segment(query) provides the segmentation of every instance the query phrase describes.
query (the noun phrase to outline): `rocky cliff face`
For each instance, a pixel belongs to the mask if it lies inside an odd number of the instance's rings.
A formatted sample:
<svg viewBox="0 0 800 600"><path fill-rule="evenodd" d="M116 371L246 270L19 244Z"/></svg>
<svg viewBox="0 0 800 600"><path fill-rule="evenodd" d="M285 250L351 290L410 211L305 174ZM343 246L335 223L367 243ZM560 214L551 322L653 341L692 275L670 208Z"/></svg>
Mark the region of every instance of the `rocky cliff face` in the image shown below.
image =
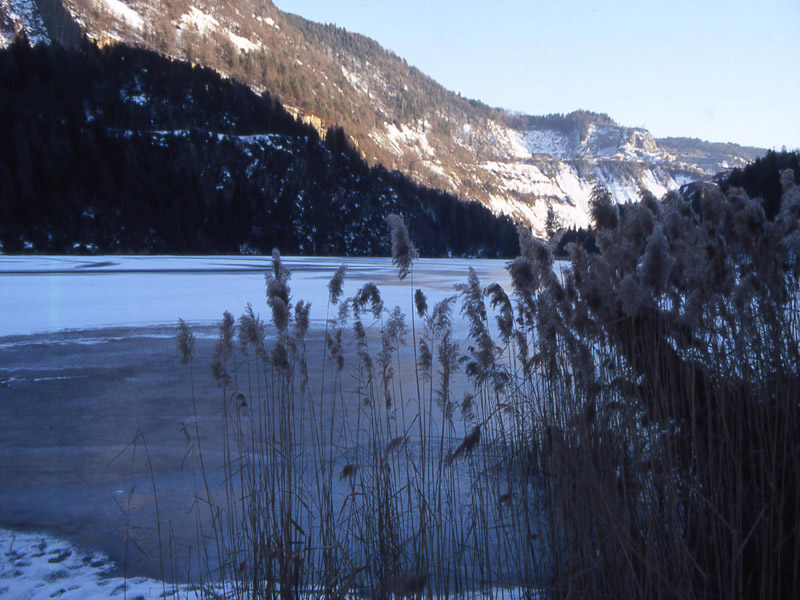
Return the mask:
<svg viewBox="0 0 800 600"><path fill-rule="evenodd" d="M81 30L101 43L120 42L152 48L166 55L200 63L278 96L291 112L322 129L340 124L366 160L405 172L419 182L454 193L466 200L476 200L532 226L536 232L543 232L548 206L552 206L563 224L583 226L588 222L587 200L594 184L605 184L619 203L637 198L643 188L659 196L690 181L706 178L724 169L742 165L762 153L758 149L675 138L657 140L646 130L621 126L606 116L587 112L542 117L517 115L462 98L451 92L366 37L283 13L267 0L9 0L0 10L6 42L13 31L26 28L42 39L64 37L65 27L47 26L57 8L64 10Z"/></svg>

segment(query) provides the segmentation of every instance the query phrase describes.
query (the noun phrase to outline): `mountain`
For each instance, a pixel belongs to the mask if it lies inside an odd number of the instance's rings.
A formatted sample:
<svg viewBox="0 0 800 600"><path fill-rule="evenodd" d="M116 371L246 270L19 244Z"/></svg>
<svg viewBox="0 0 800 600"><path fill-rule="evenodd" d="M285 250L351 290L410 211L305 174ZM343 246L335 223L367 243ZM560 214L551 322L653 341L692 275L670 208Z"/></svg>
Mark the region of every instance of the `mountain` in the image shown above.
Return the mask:
<svg viewBox="0 0 800 600"><path fill-rule="evenodd" d="M9 0L0 21L18 28L27 26L64 44L75 44L75 27L102 45L117 42L153 49L167 56L193 61L250 85L257 91L268 90L294 114L324 133L330 125L342 127L365 161L405 172L419 182L483 204L530 225L542 235L549 205L564 225L585 226L588 222L588 198L595 183L604 183L619 203L637 198L642 188L659 196L690 181L707 178L723 170L741 166L765 152L759 149L680 138L655 139L647 130L620 125L607 116L582 110L565 115L528 116L490 107L454 94L369 38L280 11L268 0L49 0Z"/></svg>
<svg viewBox="0 0 800 600"><path fill-rule="evenodd" d="M58 44L31 46L20 37L0 53L0 252L203 253L269 253L275 246L285 253L323 255L388 255L392 249L385 217L395 212L404 216L412 239L422 255L514 256L518 250L516 230L510 219L496 215L478 202L466 203L443 192L422 187L399 173L366 164L340 128L330 128L322 140L314 127L297 120L266 92L259 95L243 84L222 77L213 70L169 59L149 50L117 44L100 48L88 39L69 51Z"/></svg>

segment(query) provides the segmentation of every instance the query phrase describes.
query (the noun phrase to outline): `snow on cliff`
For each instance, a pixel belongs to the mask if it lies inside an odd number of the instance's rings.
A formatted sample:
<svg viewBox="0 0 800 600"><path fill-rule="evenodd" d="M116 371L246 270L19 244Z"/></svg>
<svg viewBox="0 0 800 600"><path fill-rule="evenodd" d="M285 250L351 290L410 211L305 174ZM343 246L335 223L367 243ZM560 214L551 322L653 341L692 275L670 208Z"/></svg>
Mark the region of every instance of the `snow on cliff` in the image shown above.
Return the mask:
<svg viewBox="0 0 800 600"><path fill-rule="evenodd" d="M132 28L141 31L144 25L144 18L137 12L124 3L119 0L103 0L101 2L106 9L115 16L126 23Z"/></svg>
<svg viewBox="0 0 800 600"><path fill-rule="evenodd" d="M0 27L0 47L8 46L16 33L25 33L32 44L50 41L35 0L6 0L0 7L0 19L4 27Z"/></svg>

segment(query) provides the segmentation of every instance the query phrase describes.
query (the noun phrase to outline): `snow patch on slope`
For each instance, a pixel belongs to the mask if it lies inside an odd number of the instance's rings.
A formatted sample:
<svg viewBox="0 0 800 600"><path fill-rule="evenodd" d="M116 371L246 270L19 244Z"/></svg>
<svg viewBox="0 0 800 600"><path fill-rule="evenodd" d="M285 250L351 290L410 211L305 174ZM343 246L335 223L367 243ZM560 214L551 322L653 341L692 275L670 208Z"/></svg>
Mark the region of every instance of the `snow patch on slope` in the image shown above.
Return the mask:
<svg viewBox="0 0 800 600"><path fill-rule="evenodd" d="M261 48L262 44L259 42L255 43L246 38L239 36L232 32L228 31L227 34L232 43L242 52L250 52Z"/></svg>
<svg viewBox="0 0 800 600"><path fill-rule="evenodd" d="M622 145L623 138L621 128L614 126L598 126L593 123L588 126L588 133L582 145L584 154L590 154L597 157L610 157L618 153Z"/></svg>
<svg viewBox="0 0 800 600"><path fill-rule="evenodd" d="M110 11L114 16L124 21L133 28L142 31L144 24L144 20L142 16L120 0L101 0L101 3L105 5L106 9Z"/></svg>
<svg viewBox="0 0 800 600"><path fill-rule="evenodd" d="M414 127L399 125L392 123L384 123L384 132L371 132L370 137L385 149L401 156L406 152L416 153L421 159L431 159L435 158L435 152L429 142L425 131L421 131L419 127Z"/></svg>
<svg viewBox="0 0 800 600"><path fill-rule="evenodd" d="M543 235L548 203L552 205L558 217L565 226L585 227L588 223L588 204L591 186L582 181L573 167L566 163L558 161L554 173L544 173L540 167L533 164L489 162L480 165L500 187L499 192L490 194L490 207L494 211L528 223L537 235ZM504 193L508 189L512 194Z"/></svg>
<svg viewBox="0 0 800 600"><path fill-rule="evenodd" d="M198 30L200 34L204 34L210 30L215 30L219 29L220 25L219 21L212 16L205 13L201 10L193 6L188 13L182 14L180 20L186 25L193 25Z"/></svg>
<svg viewBox="0 0 800 600"><path fill-rule="evenodd" d="M241 52L251 52L264 47L260 41L254 42L247 38L239 35L223 27L215 17L204 12L196 7L192 6L189 12L181 15L180 20L181 24L186 27L194 27L202 36L209 32L220 31L224 33L235 47Z"/></svg>
<svg viewBox="0 0 800 600"><path fill-rule="evenodd" d="M573 145L570 139L557 131L545 129L541 130L537 129L533 129L526 132L524 138L524 143L529 153L534 154L542 154L551 156L555 158L562 159L570 158L573 153L572 148Z"/></svg>
<svg viewBox="0 0 800 600"><path fill-rule="evenodd" d="M280 26L276 24L276 23L272 18L268 17L263 18L254 14L253 13L253 18L257 21L262 24L266 24L276 29L276 30L280 30Z"/></svg>
<svg viewBox="0 0 800 600"><path fill-rule="evenodd" d="M649 169L644 172L641 184L643 188L649 191L659 198L666 194L671 188L666 185L655 177L655 172ZM675 187L680 187L681 183L675 182Z"/></svg>
<svg viewBox="0 0 800 600"><path fill-rule="evenodd" d="M0 30L0 47L5 47L9 45L13 39L14 34L18 32L24 32L33 45L40 43L49 43L49 37L37 6L34 0L10 0L6 3L7 18L10 20L13 31L7 33Z"/></svg>
<svg viewBox="0 0 800 600"><path fill-rule="evenodd" d="M600 184L605 185L618 203L637 202L640 197L640 190L644 189L659 197L683 184L689 177L675 177L659 167L643 168L640 173L612 170L602 163L597 163L590 172L579 172L572 163L555 160L551 163L532 164L512 162L485 162L480 166L486 173L485 180L491 181L496 188L490 195L489 206L494 211L528 223L537 235L544 235L544 230L548 203L552 205L563 226L587 227L589 223L589 205L593 185Z"/></svg>
<svg viewBox="0 0 800 600"><path fill-rule="evenodd" d="M674 158L659 149L652 135L646 129L628 128L612 125L597 125L591 122L579 141L577 131L567 134L551 129L530 129L524 135L525 144L530 154L547 155L563 160L582 158L612 158L622 160L643 160L658 162Z"/></svg>
<svg viewBox="0 0 800 600"><path fill-rule="evenodd" d="M488 120L488 127L493 143L506 154L508 158L524 159L529 158L531 154L526 146L525 141L521 133L500 124L492 120Z"/></svg>
<svg viewBox="0 0 800 600"><path fill-rule="evenodd" d="M342 73L345 78L356 90L363 94L368 94L368 86L364 79L356 73L347 69L343 64L341 68Z"/></svg>
<svg viewBox="0 0 800 600"><path fill-rule="evenodd" d="M588 213L589 201L592 187L590 183L581 179L574 169L562 163L559 168L555 178L555 185L564 193L564 200L566 204L573 206L586 215L581 221L583 227L588 223ZM572 218L566 220L567 224L573 222Z"/></svg>
<svg viewBox="0 0 800 600"><path fill-rule="evenodd" d="M370 138L385 150L412 163L416 163L414 168L418 172L427 171L437 179L435 183L436 187L445 191L456 192L461 183L456 173L445 168L437 154L428 137L428 132L432 129L429 121L420 119L412 126L386 122L383 129L370 132Z"/></svg>
<svg viewBox="0 0 800 600"><path fill-rule="evenodd" d="M502 183L504 188L522 194L529 194L539 196L545 196L552 195L553 186L551 180L544 175L539 168L530 164L509 162L505 163L491 161L483 163L481 167L496 176Z"/></svg>

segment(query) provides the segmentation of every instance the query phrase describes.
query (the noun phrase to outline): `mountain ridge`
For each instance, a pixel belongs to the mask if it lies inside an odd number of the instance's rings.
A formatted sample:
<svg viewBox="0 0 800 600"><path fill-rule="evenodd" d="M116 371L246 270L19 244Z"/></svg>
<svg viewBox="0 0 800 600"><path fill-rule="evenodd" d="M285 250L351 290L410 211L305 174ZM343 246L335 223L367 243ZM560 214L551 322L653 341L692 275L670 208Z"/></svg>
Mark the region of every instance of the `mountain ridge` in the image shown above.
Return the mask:
<svg viewBox="0 0 800 600"><path fill-rule="evenodd" d="M223 4L201 0L35 0L11 0L10 5L35 4L46 17L60 6L86 34L100 43L121 42L150 48L173 58L186 58L242 81L257 90L268 90L298 117L324 131L330 126L341 126L370 165L381 164L408 174L417 181L483 204L529 225L541 236L550 205L564 225L587 226L591 188L599 182L607 186L618 203L636 199L642 189L659 196L690 181L709 178L722 170L742 166L764 151L728 144L694 143L688 138L655 138L645 129L620 126L608 116L581 110L565 115L520 115L464 98L448 90L371 38L280 11L270 1L232 0Z"/></svg>

